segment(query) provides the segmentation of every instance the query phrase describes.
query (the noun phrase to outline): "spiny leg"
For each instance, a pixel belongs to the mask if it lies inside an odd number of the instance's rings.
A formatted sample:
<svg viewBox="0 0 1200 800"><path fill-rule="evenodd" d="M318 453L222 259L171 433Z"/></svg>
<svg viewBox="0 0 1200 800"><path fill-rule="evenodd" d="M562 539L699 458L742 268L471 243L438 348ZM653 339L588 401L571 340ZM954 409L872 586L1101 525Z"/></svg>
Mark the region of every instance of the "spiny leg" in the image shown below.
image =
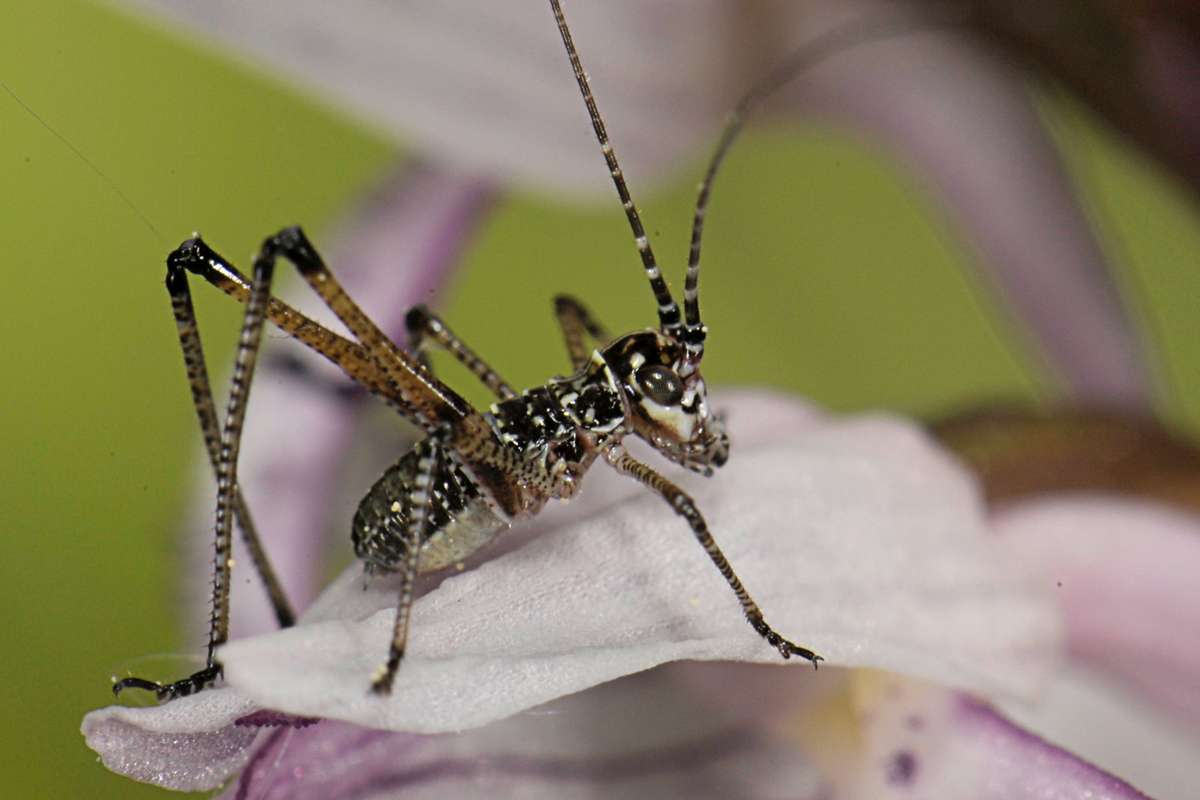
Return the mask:
<svg viewBox="0 0 1200 800"><path fill-rule="evenodd" d="M436 379L418 362L394 344L347 294L320 257L299 227L289 227L264 241L259 258L273 260L280 256L293 264L307 283L358 340L355 345L381 375L406 415L432 435L440 430L444 424L456 422L476 414L467 402Z"/></svg>
<svg viewBox="0 0 1200 800"><path fill-rule="evenodd" d="M425 360L426 350L431 342L443 348L475 375L492 393L502 400L512 399L516 394L507 383L480 357L470 348L437 316L424 305L416 305L407 312L405 321L410 341L410 349L421 359L424 366L428 369L429 365Z"/></svg>
<svg viewBox="0 0 1200 800"><path fill-rule="evenodd" d="M236 467L249 392L259 349L274 266L273 259L261 256L255 262L253 283L246 302L219 448L216 469L218 491L216 509L212 603L205 668L184 679L165 685L139 678L127 678L114 684L114 694L131 687L154 691L160 702L192 694L207 687L221 675L221 666L215 658L216 648L228 641L230 584L232 565L232 519L236 498Z"/></svg>
<svg viewBox="0 0 1200 800"><path fill-rule="evenodd" d="M389 384L386 377L360 344L339 335L279 300L271 297L266 308L266 315L275 326L336 365L355 382L395 406L397 390ZM213 250L198 236L183 242L169 257L169 263L190 271L241 303L246 302L251 290L251 284L233 265Z"/></svg>
<svg viewBox="0 0 1200 800"><path fill-rule="evenodd" d="M419 457L406 502L396 501L392 506L392 512L399 513L404 507L408 508L405 532L406 556L402 568L402 579L388 658L372 678L371 691L377 694L389 694L405 650L413 600L413 592L419 566L420 553L425 531L429 523L431 507L434 499L434 480L442 462L442 444L437 438L431 437L424 443L429 449Z"/></svg>
<svg viewBox="0 0 1200 800"><path fill-rule="evenodd" d="M590 335L597 342L607 342L610 338L606 330L594 320L582 303L567 295L557 295L554 299L556 316L563 334L566 347L573 368L579 369L589 361L590 351L585 343L584 334Z"/></svg>
<svg viewBox="0 0 1200 800"><path fill-rule="evenodd" d="M501 489L507 484L504 478L515 465L515 454L494 439L487 421L455 392L437 380L414 358L398 348L345 292L299 227L289 227L264 241L259 259L282 256L295 266L307 283L350 330L358 342L340 337L280 301L270 299L265 312L275 325L339 366L346 374L432 435L447 423L453 427L452 444L456 453L470 461L480 478L492 488ZM247 281L230 265L195 237L182 245L175 255L186 261L187 268L238 300L245 302ZM539 485L549 480L543 475L534 476ZM511 511L517 510L515 498ZM489 474L479 475L484 468Z"/></svg>
<svg viewBox="0 0 1200 800"><path fill-rule="evenodd" d="M343 289L299 228L285 228L263 244L264 252L283 256L293 264L307 283L350 330L369 357L383 373L401 411L430 435L443 436L456 461L469 466L475 478L508 515L520 513L528 504L531 493L555 491L558 479L547 470L523 460L520 455L497 439L487 420L451 389L440 382L413 357L396 346L362 311ZM520 470L522 477L519 482L511 477Z"/></svg>
<svg viewBox="0 0 1200 800"><path fill-rule="evenodd" d="M746 590L712 536L703 517L689 495L648 466L638 461L622 450L616 448L606 451L605 457L619 472L628 475L659 494L672 508L676 513L685 518L701 545L736 595L751 626L786 659L794 655L810 661L816 666L823 658L809 649L797 645L780 635L767 624L760 609Z"/></svg>
<svg viewBox="0 0 1200 800"><path fill-rule="evenodd" d="M221 430L217 416L201 340L185 271L178 264L168 265L166 285L169 294L194 405L211 465L215 474L220 458ZM234 507L242 535L253 564L263 583L280 627L290 627L294 622L294 613L277 576L270 564L239 486L234 487Z"/></svg>

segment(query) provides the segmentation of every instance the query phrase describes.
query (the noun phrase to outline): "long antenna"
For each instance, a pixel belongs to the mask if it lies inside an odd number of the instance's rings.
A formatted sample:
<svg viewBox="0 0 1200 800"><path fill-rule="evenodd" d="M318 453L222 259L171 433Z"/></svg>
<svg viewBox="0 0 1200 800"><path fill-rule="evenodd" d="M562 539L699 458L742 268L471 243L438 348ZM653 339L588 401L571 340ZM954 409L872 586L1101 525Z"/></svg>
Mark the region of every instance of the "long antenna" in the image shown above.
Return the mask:
<svg viewBox="0 0 1200 800"><path fill-rule="evenodd" d="M632 199L609 139L605 126L597 107L558 0L550 0L560 34L575 74L576 80L585 103L596 135L627 217L648 279L657 302L661 330L674 336L681 331L680 311L662 277L635 203Z"/></svg>
<svg viewBox="0 0 1200 800"><path fill-rule="evenodd" d="M784 62L769 73L743 95L729 116L700 185L694 216L684 292L685 325L682 337L685 344L687 363L693 366L702 359L706 330L700 319L698 292L700 253L705 214L715 176L750 113L767 98L811 67L833 55L856 46L904 33L960 25L966 20L963 13L934 18L909 15L903 17L854 19L828 30L796 49Z"/></svg>

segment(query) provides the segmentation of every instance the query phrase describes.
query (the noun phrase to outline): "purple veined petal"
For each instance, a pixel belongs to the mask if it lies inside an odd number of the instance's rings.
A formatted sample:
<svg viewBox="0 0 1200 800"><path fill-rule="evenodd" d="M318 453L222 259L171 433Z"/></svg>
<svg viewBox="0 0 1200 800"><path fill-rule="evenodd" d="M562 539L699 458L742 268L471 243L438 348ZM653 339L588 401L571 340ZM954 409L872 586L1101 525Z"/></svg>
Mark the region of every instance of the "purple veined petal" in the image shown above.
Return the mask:
<svg viewBox="0 0 1200 800"><path fill-rule="evenodd" d="M261 707L397 730L436 732L480 726L572 692L669 661L683 659L777 662L779 656L746 626L734 598L680 520L657 498L643 492L628 496L617 475L599 473L583 490L623 498L606 512L563 524L517 549L445 581L418 602L402 674L388 700L368 695L366 681L385 654L394 612L394 587L379 580L364 590L357 568L342 575L297 628L231 643L220 651L227 681ZM834 665L882 667L989 694L1029 695L1045 679L1057 659L1058 624L1050 596L1031 589L986 536L976 488L960 468L912 427L882 417L812 423L740 451L739 458L708 483L698 476L676 476L697 495L716 537L773 624L817 649ZM720 402L729 407L733 436L738 434L739 404Z"/></svg>
<svg viewBox="0 0 1200 800"><path fill-rule="evenodd" d="M504 182L569 194L612 192L547 2L495 3L482 0L394 3L349 0L332 7L318 0L247 4L231 0L128 0L124 5L147 10L210 37L237 55L263 65L337 107L384 128L418 150ZM712 135L724 113L769 57L755 33L771 25L770 13L787 7L730 6L720 0L671 0L649 4L631 0L611 0L602 4L569 3L566 12L625 169L639 184L677 165Z"/></svg>
<svg viewBox="0 0 1200 800"><path fill-rule="evenodd" d="M269 344L255 387L239 463L239 476L264 545L296 609L304 609L318 591L327 531L335 522L327 518L331 500L342 486L337 477L355 428L358 408L337 393L319 389L292 370L278 369L281 352L331 386L345 380L333 366L294 343ZM406 165L380 185L350 220L327 258L341 281L386 333L401 342L405 339L403 315L413 304L430 301L443 284L492 202L494 192L487 182L441 166L421 163ZM194 589L189 607L208 610L207 583L192 578L210 573L213 483L207 459L197 459L197 489L185 531L190 553L187 587ZM232 631L234 637L276 628L274 615L258 580L233 580ZM342 327L299 281L284 290L281 297L338 331ZM247 572L252 568L237 536L234 560ZM208 614L196 611L188 619L204 620Z"/></svg>
<svg viewBox="0 0 1200 800"><path fill-rule="evenodd" d="M1085 664L1075 662L1059 673L1034 705L998 704L1004 714L1026 729L1123 778L1159 800L1187 800L1194 797L1196 765L1200 752L1200 728L1147 701L1146 696L1130 690L1129 686Z"/></svg>
<svg viewBox="0 0 1200 800"><path fill-rule="evenodd" d="M780 739L761 719L712 695L710 686L751 687L768 684L778 705L787 687L798 704L813 702L845 682L844 672L832 669L818 674L753 665L684 663L664 666L563 698L490 725L460 733L425 735L372 730L330 720L303 730L278 732L260 748L252 763L223 797L250 800L360 797L367 798L507 797L576 799L608 797L783 798L827 797L823 776L812 760L792 741Z"/></svg>
<svg viewBox="0 0 1200 800"><path fill-rule="evenodd" d="M1146 796L1131 785L1012 723L987 704L966 695L889 676L880 676L876 681L865 680L867 699L859 698L863 724L861 754L844 771L838 787L846 796L868 800L920 797L980 800L1146 800Z"/></svg>
<svg viewBox="0 0 1200 800"><path fill-rule="evenodd" d="M1155 504L1110 498L1062 496L1018 504L997 514L994 524L1007 548L1043 575L1043 581L1058 593L1064 612L1069 650L1076 659L1117 679L1195 727L1200 725L1200 638L1190 634L1200 629L1200 598L1195 577L1200 573L1200 522L1193 515Z"/></svg>
<svg viewBox="0 0 1200 800"><path fill-rule="evenodd" d="M215 789L260 755L263 747L251 748L274 731L282 729L302 729L316 724L318 720L289 715L257 707L236 691L222 686L156 706L135 708L115 705L86 714L81 727L87 745L95 751L104 765L112 771L138 781L181 791L199 791ZM268 735L258 737L267 728Z"/></svg>
<svg viewBox="0 0 1200 800"><path fill-rule="evenodd" d="M1046 584L1054 586L1063 608L1074 667L1056 678L1037 706L1009 709L1022 724L1119 773L1165 800L1193 795L1195 764L1200 748L1200 651L1191 632L1200 624L1200 605L1194 577L1200 566L1200 524L1194 515L1149 502L1079 495L1059 495L1015 504L998 512L994 522L1005 546L1042 574Z"/></svg>
<svg viewBox="0 0 1200 800"><path fill-rule="evenodd" d="M234 726L236 720L255 710L254 705L231 689L215 689L153 708L135 708L112 706L89 713L83 720L82 732L89 747L98 753L104 765L113 771L138 781L184 791L197 791L215 788L243 766L249 757L249 748L259 732L255 728Z"/></svg>
<svg viewBox="0 0 1200 800"><path fill-rule="evenodd" d="M243 772L227 797L331 797L352 794L371 784L379 790L444 792L448 783L465 793L471 787L484 792L515 785L539 797L529 786L542 787L547 796L588 796L617 787L650 796L669 787L691 786L694 796L706 796L697 787L754 787L787 778L795 788L813 783L811 765L791 744L772 743L763 726L842 685L846 673L830 668L817 673L758 665L680 662L604 685L463 735L431 736L375 731L343 723L302 719L255 708L230 688L217 689L152 708L109 707L89 714L82 727L87 741L108 768L133 779L179 790L214 789L241 768ZM754 793L741 789L725 796L752 797Z"/></svg>
<svg viewBox="0 0 1200 800"><path fill-rule="evenodd" d="M1147 408L1150 388L1144 348L1113 283L1113 275L1057 152L1032 104L1024 75L960 32L934 29L850 47L800 76L788 93L797 114L822 116L847 126L910 167L915 178L927 186L976 257L988 285L994 288L1073 397L1095 404ZM907 4L869 1L815 5L803 24L807 35L845 23L847 18L876 13L893 15Z"/></svg>
<svg viewBox="0 0 1200 800"><path fill-rule="evenodd" d="M955 692L887 675L831 669L816 675L762 665L693 662L667 665L565 697L503 721L461 733L426 735L371 730L329 720L300 730L282 729L268 735L225 798L251 800L359 797L375 798L474 797L580 798L623 797L855 798L864 800L910 797L1125 799L1146 797L1128 784L1016 726L987 705Z"/></svg>

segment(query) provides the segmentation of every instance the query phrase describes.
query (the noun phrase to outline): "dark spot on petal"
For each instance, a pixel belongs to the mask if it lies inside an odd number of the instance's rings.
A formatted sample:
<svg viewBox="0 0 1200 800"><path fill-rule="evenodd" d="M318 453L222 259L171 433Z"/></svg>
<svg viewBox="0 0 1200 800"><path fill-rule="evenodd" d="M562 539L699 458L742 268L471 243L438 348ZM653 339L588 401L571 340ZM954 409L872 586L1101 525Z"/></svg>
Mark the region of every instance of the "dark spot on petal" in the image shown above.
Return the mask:
<svg viewBox="0 0 1200 800"><path fill-rule="evenodd" d="M234 725L242 727L281 727L304 728L319 722L318 718L300 717L267 709L260 709L235 720Z"/></svg>
<svg viewBox="0 0 1200 800"><path fill-rule="evenodd" d="M908 786L914 781L918 766L916 757L911 751L901 750L893 754L887 765L887 780L891 785Z"/></svg>
<svg viewBox="0 0 1200 800"><path fill-rule="evenodd" d="M906 717L905 722L906 727L910 730L922 730L925 725L925 721L922 716L915 714L911 714Z"/></svg>

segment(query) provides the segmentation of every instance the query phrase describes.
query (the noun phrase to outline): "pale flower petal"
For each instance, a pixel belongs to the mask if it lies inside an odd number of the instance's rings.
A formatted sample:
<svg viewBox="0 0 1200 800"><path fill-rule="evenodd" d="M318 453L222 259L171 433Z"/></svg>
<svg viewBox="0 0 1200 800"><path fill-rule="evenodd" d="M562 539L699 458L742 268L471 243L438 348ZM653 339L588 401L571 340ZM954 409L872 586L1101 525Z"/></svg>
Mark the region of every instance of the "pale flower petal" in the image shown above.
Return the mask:
<svg viewBox="0 0 1200 800"><path fill-rule="evenodd" d="M426 155L447 160L482 176L573 194L612 192L547 2L494 3L487 0L442 0L426 3L382 3L371 0L345 0L333 7L321 0L249 3L233 0L128 0L126 4L143 8L207 34L239 58L252 59L342 109L397 135ZM573 2L567 12L627 173L642 181L656 176L708 140L721 118L761 68L752 33L770 22L770 7L733 7L720 0L671 0L649 4L635 0L610 0L602 4Z"/></svg>
<svg viewBox="0 0 1200 800"><path fill-rule="evenodd" d="M1073 656L1145 694L1162 708L1196 725L1200 720L1200 638L1200 595L1197 578L1200 573L1200 521L1193 515L1164 506L1109 497L1057 496L1016 505L996 515L995 524L1006 547L1043 576L1043 584L1057 592L1064 610L1068 645Z"/></svg>
<svg viewBox="0 0 1200 800"><path fill-rule="evenodd" d="M897 158L932 195L952 224L950 231L972 249L986 284L1000 295L1072 396L1094 404L1144 408L1149 406L1146 354L1117 291L1112 272L1043 119L1033 104L1027 79L1012 62L1002 61L964 31L931 25L930 30L885 37L850 47L801 75L787 92L800 112L839 122ZM806 30L831 29L853 17L896 18L895 3L858 0L845 3L813 4L805 18Z"/></svg>
<svg viewBox="0 0 1200 800"><path fill-rule="evenodd" d="M394 588L381 580L364 588L358 567L345 572L292 630L233 642L221 651L229 686L155 708L106 710L89 715L84 730L112 767L140 779L211 787L240 764L250 740L234 721L258 721L257 708L407 731L449 731L480 726L606 681L677 659L737 659L779 664L778 656L742 620L736 602L684 525L661 501L607 469L591 474L577 503L549 511L509 537L516 548L463 574L450 577L417 603L410 647L391 699L369 695L368 678L386 650L395 602ZM880 417L833 420L784 397L746 392L715 399L727 412L739 454L710 481L690 474L680 480L697 494L722 545L774 624L821 651L834 665L882 667L989 694L1028 696L1047 678L1058 653L1058 623L1050 596L1031 590L1024 576L1009 566L986 531L975 486L959 466L910 425ZM162 734L212 733L207 748L227 754L203 764L138 750ZM812 671L801 664L771 671L805 686L819 687L839 670Z"/></svg>
<svg viewBox="0 0 1200 800"><path fill-rule="evenodd" d="M257 728L234 726L236 720L254 710L254 705L230 689L217 689L154 708L136 708L112 706L89 713L83 720L82 732L89 747L98 753L104 765L113 771L139 781L178 790L195 791L215 788L246 763L249 747L257 734Z"/></svg>
<svg viewBox="0 0 1200 800"><path fill-rule="evenodd" d="M251 800L351 797L390 798L566 798L808 798L878 800L918 796L1016 800L1040 798L1132 800L1145 797L1125 783L1013 725L988 706L955 692L880 673L832 669L816 674L761 665L687 662L667 665L559 699L525 713L463 733L424 735L370 730L329 720L300 730L283 729L270 733L226 797Z"/></svg>
<svg viewBox="0 0 1200 800"><path fill-rule="evenodd" d="M1024 728L1121 777L1159 800L1191 800L1195 797L1197 760L1200 756L1200 728L1149 702L1132 688L1084 664L1075 663L1059 673L1036 704L999 704L1004 713Z"/></svg>
<svg viewBox="0 0 1200 800"><path fill-rule="evenodd" d="M818 673L743 665L681 663L627 677L462 734L423 735L371 730L329 720L307 729L274 732L226 796L252 800L314 800L337 797L404 798L479 798L512 797L572 800L607 797L644 798L679 797L707 798L814 797L825 784L817 765L789 739L779 737L707 687L753 685L763 678L775 689L774 699L812 700L843 682L836 669ZM795 676L782 684L771 677L790 672Z"/></svg>
<svg viewBox="0 0 1200 800"><path fill-rule="evenodd" d="M575 521L462 575L451 577L417 603L404 666L389 700L369 695L366 682L386 651L396 600L386 581L363 590L356 567L344 574L296 629L229 643L220 653L228 683L265 708L398 730L440 732L482 725L561 696L674 659L777 661L779 656L746 625L732 596L685 527L658 499L641 491L630 497L612 475L605 485L585 485L584 492L627 498L604 513ZM882 667L989 694L1028 695L1054 666L1058 630L1050 596L1032 590L1019 572L1010 569L985 532L975 487L958 467L911 427L886 418L861 418L777 431L773 442L741 447L736 458L710 482L691 475L679 479L698 496L721 545L774 624L825 655L830 665ZM735 442L740 408L730 403Z"/></svg>
<svg viewBox="0 0 1200 800"><path fill-rule="evenodd" d="M854 769L849 772L850 796L867 800L885 800L915 796L972 800L1011 800L1015 798L1050 800L1145 800L1146 796L1125 782L1085 762L1065 750L1018 727L985 703L944 689L884 676L873 690L880 696L864 704L864 751Z"/></svg>

